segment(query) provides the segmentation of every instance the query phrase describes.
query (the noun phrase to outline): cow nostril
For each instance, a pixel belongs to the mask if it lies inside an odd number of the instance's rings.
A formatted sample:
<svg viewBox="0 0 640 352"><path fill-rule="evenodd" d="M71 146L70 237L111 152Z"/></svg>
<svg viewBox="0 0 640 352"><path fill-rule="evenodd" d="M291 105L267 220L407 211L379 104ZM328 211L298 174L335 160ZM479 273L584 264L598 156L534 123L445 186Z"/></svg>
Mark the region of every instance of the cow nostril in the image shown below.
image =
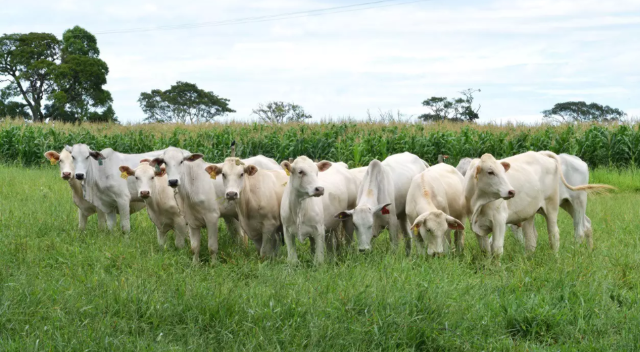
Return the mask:
<svg viewBox="0 0 640 352"><path fill-rule="evenodd" d="M80 173L76 173L75 176L76 179L81 180L84 178L84 174Z"/></svg>
<svg viewBox="0 0 640 352"><path fill-rule="evenodd" d="M514 197L515 196L515 192L514 190L510 190L509 189L508 194L510 197Z"/></svg>
<svg viewBox="0 0 640 352"><path fill-rule="evenodd" d="M320 193L324 192L324 187L316 187L315 190L316 192Z"/></svg>
<svg viewBox="0 0 640 352"><path fill-rule="evenodd" d="M226 197L229 199L236 199L238 197L238 193L234 191L230 191L226 193Z"/></svg>
<svg viewBox="0 0 640 352"><path fill-rule="evenodd" d="M172 179L168 180L168 185L171 187L177 187L178 185L178 180L176 179Z"/></svg>

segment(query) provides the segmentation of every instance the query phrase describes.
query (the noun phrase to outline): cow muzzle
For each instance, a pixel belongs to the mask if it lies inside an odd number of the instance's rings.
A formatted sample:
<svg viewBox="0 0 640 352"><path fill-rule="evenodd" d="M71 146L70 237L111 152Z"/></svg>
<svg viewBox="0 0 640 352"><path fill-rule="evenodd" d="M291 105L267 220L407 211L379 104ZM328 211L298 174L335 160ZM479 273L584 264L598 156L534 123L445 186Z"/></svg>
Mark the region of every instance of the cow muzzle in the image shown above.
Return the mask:
<svg viewBox="0 0 640 352"><path fill-rule="evenodd" d="M506 193L508 194L504 197L502 198L506 200L514 198L516 194L516 191L514 190L510 190Z"/></svg>
<svg viewBox="0 0 640 352"><path fill-rule="evenodd" d="M234 191L227 191L225 195L226 199L231 200L236 200L239 196L238 192Z"/></svg>
<svg viewBox="0 0 640 352"><path fill-rule="evenodd" d="M312 194L313 197L319 197L323 195L324 195L324 187L315 187Z"/></svg>
<svg viewBox="0 0 640 352"><path fill-rule="evenodd" d="M150 191L146 191L146 190L144 191L140 191L140 197L144 199L146 199L150 197Z"/></svg>
<svg viewBox="0 0 640 352"><path fill-rule="evenodd" d="M168 185L173 188L176 188L178 186L179 182L177 179L172 179L168 180Z"/></svg>
<svg viewBox="0 0 640 352"><path fill-rule="evenodd" d="M79 180L84 180L85 176L84 173L76 173L75 176L76 179Z"/></svg>
<svg viewBox="0 0 640 352"><path fill-rule="evenodd" d="M70 180L71 178L71 172L63 172L61 176L64 180Z"/></svg>

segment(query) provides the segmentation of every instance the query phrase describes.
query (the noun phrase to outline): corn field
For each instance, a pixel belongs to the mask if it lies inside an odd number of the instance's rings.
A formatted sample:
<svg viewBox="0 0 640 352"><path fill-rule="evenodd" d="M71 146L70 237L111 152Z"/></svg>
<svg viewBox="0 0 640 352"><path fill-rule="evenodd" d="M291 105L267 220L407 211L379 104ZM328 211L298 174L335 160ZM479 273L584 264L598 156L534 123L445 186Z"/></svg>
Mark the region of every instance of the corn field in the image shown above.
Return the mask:
<svg viewBox="0 0 640 352"><path fill-rule="evenodd" d="M640 132L638 124L614 124L610 125L592 124L554 126L550 125L527 126L521 125L500 126L451 123L423 124L402 123L386 124L346 122L340 123L268 125L256 123L240 123L193 125L162 125L158 124L126 126L103 124L64 125L28 124L5 121L0 124L0 163L34 166L47 162L42 154L48 150L60 151L66 144L85 143L97 151L109 147L124 153L138 153L173 146L204 154L207 161L218 162L228 156L229 144L234 140L238 142L237 155L243 157L262 154L278 161L302 155L318 160L344 161L351 167L366 165L373 159L381 160L394 153L409 151L434 164L439 154L449 155L448 163L455 165L462 157L478 157L487 152L501 158L531 150L546 150L577 155L592 167L616 167L620 168L640 166Z"/></svg>

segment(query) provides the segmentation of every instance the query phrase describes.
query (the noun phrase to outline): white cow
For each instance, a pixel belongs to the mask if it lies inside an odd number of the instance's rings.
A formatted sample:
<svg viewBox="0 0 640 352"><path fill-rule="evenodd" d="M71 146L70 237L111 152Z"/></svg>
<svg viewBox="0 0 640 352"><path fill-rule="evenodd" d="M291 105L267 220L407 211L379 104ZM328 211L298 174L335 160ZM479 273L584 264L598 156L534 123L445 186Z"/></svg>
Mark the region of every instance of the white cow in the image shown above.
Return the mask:
<svg viewBox="0 0 640 352"><path fill-rule="evenodd" d="M575 240L579 243L583 241L586 235L587 242L590 248L593 246L591 221L586 214L587 202L587 193L582 191L573 191L568 188L559 179L559 196L560 206L573 218ZM562 173L569 184L576 185L588 184L589 180L589 172L588 165L578 157L567 154L559 154L562 166ZM521 228L515 225L510 225L515 236L521 243L525 243ZM536 231L535 226L532 231Z"/></svg>
<svg viewBox="0 0 640 352"><path fill-rule="evenodd" d="M404 235L405 239L405 249L408 255L411 248L409 225L405 210L407 195L412 178L428 168L428 164L415 155L407 152L387 157L383 162L374 159L369 165L358 191L356 208L352 210L347 209L335 215L338 219L353 221L358 238L359 251L363 252L371 249L371 239L378 236L383 226L388 226L391 242L396 247L398 243L398 226Z"/></svg>
<svg viewBox="0 0 640 352"><path fill-rule="evenodd" d="M283 168L290 176L282 198L281 213L285 241L288 253L288 262L293 263L298 263L295 241L296 236L302 243L307 237L311 240L312 249L315 253L315 262L319 264L324 261L325 247L325 239L333 247L334 234L342 223L333 217L339 210L352 208L356 204L349 204L349 194L355 193L357 182L345 167L332 167L332 162L324 161L315 163L305 156L300 156L291 163L287 160L281 163ZM353 233L353 226L348 220L344 225L347 234ZM333 232L327 238L325 235L325 231Z"/></svg>
<svg viewBox="0 0 640 352"><path fill-rule="evenodd" d="M364 166L366 167L361 167L357 168L349 169L349 172L357 179L358 183L358 190L359 188L361 183L364 178L364 174L365 175L368 168L368 167Z"/></svg>
<svg viewBox="0 0 640 352"><path fill-rule="evenodd" d="M498 161L488 153L479 158L473 160L465 177L465 195L472 228L476 234L482 249L498 257L502 254L506 224L515 224L523 227L526 250L535 251L537 239L533 230L535 213L540 213L546 217L550 245L553 251L557 251L559 246L559 232L557 224L557 218L559 206L559 194L558 179L571 191L582 191L611 188L605 185L588 185L572 186L567 183L563 175L560 158L554 152L528 152ZM493 232L492 241L486 236Z"/></svg>
<svg viewBox="0 0 640 352"><path fill-rule="evenodd" d="M461 159L456 167L457 171L464 177L472 161L472 159L470 158L466 158L466 157L462 159Z"/></svg>
<svg viewBox="0 0 640 352"><path fill-rule="evenodd" d="M279 170L261 170L257 167L240 160L239 158L232 157L226 159L222 166L216 165L210 165L205 168L207 173L216 175L216 180L220 175L225 189L225 198L234 203L237 211L241 228L254 243L261 257L274 257L278 254L279 244L277 232L281 227L280 212L280 205L282 197L288 178L285 172L278 166Z"/></svg>
<svg viewBox="0 0 640 352"><path fill-rule="evenodd" d="M406 208L407 217L412 226L413 237L419 253L424 254L424 248L426 243L428 256L441 254L445 251L444 240L451 243L451 231L455 229L455 239L457 250L461 252L464 246L464 228L463 221L467 218L464 194L464 179L456 169L448 164L440 163L427 169L413 178L407 195Z"/></svg>
<svg viewBox="0 0 640 352"><path fill-rule="evenodd" d="M78 209L78 227L81 231L85 229L88 218L97 212L98 222L98 227L102 230L105 226L106 218L105 213L98 209L92 204L83 198L82 184L74 178L75 173L73 165L73 160L71 155L67 150L63 149L60 153L53 151L48 151L43 155L53 164L58 163L61 174L61 178L67 181L72 191L72 196L74 203Z"/></svg>
<svg viewBox="0 0 640 352"><path fill-rule="evenodd" d="M76 144L71 147L67 145L65 148L72 156L76 179L83 183L84 198L106 214L107 229L112 230L116 222L116 214L120 214L121 228L126 233L130 232L130 214L144 208L144 200L138 196L134 180L125 180L120 177L119 166L124 165L136 167L141 159L152 158L162 153L162 151L157 151L141 154L125 154L117 152L110 148L99 151L92 151L86 144Z"/></svg>
<svg viewBox="0 0 640 352"><path fill-rule="evenodd" d="M165 168L157 169L149 165L149 159L143 159L138 167L133 169L125 165L119 167L120 171L128 177L134 176L138 194L144 201L146 205L149 217L156 227L158 244L164 248L166 241L166 236L169 231L173 230L175 234L175 246L183 249L185 240L189 230L188 226L180 211L181 207L178 202L180 198L175 196L173 189L168 186Z"/></svg>

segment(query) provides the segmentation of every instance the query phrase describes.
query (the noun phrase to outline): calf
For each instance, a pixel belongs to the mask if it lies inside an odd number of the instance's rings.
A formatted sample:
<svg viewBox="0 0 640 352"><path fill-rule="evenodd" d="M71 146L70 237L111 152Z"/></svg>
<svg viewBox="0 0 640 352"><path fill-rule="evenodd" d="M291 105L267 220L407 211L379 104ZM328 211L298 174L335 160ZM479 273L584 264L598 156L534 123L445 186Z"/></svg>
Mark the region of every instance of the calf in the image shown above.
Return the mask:
<svg viewBox="0 0 640 352"><path fill-rule="evenodd" d="M319 264L324 261L326 239L332 245L333 236L340 225L340 220L333 217L339 210L352 208L356 204L349 204L349 194L354 192L357 182L345 167L332 167L332 162L324 161L315 163L305 156L300 156L291 163L287 160L281 163L282 167L290 176L284 191L281 204L281 216L288 255L288 262L293 263L298 263L295 241L296 236L302 243L307 237L311 240L312 249L315 253L315 262ZM345 225L346 234L352 233L353 229L348 220ZM325 231L331 231L329 237L325 236Z"/></svg>
<svg viewBox="0 0 640 352"><path fill-rule="evenodd" d="M436 255L444 253L444 238L449 244L451 240L451 231L455 229L455 240L458 252L461 252L464 246L464 226L462 222L466 217L466 208L463 188L464 184L464 179L454 167L441 163L427 169L413 178L407 195L406 208L407 218L412 225L413 237L419 253L424 254L424 248L426 242L428 255Z"/></svg>
<svg viewBox="0 0 640 352"><path fill-rule="evenodd" d="M359 250L363 252L371 249L371 239L377 237L383 227L388 225L391 242L396 247L398 243L398 226L405 236L405 249L408 255L411 248L409 225L406 216L405 208L409 187L414 176L427 169L428 165L418 157L406 152L390 156L382 162L374 160L370 163L358 190L357 204L354 210L345 210L336 214L336 218L343 220L352 219L358 239Z"/></svg>
<svg viewBox="0 0 640 352"><path fill-rule="evenodd" d="M99 152L91 150L86 144L76 144L71 147L67 146L65 148L72 156L76 179L81 182L84 192L84 198L106 214L107 229L112 230L116 222L116 214L120 214L121 225L122 231L126 233L130 232L130 214L144 208L144 200L137 195L135 182L122 179L119 170L119 166L124 165L131 167L136 167L141 159L152 158L162 153L162 151L157 151L141 154L125 154L117 152L110 148L105 149Z"/></svg>
<svg viewBox="0 0 640 352"><path fill-rule="evenodd" d="M83 195L82 184L74 178L75 173L73 165L73 160L71 155L67 150L63 149L60 153L53 151L49 151L44 154L47 159L53 164L58 163L60 170L62 179L67 181L72 191L72 198L78 209L78 227L82 232L86 227L87 219L92 215L97 213L98 221L98 227L102 230L105 226L106 218L105 213L98 209L91 203L84 199Z"/></svg>
<svg viewBox="0 0 640 352"><path fill-rule="evenodd" d="M280 207L283 193L288 180L284 171L278 165L279 170L260 170L254 165L248 164L237 158L232 157L226 159L222 166L216 165L209 165L205 169L210 175L221 176L225 190L225 198L234 203L237 211L241 228L254 243L261 257L274 257L278 254L279 244L277 232L281 226Z"/></svg>
<svg viewBox="0 0 640 352"><path fill-rule="evenodd" d="M180 211L181 208L178 203L179 198L174 195L174 190L167 185L166 169L156 169L149 165L149 160L145 158L137 168L133 169L125 165L119 167L123 177L134 176L138 195L140 198L144 199L149 217L156 227L158 244L162 247L165 247L166 236L169 231L173 230L175 234L175 246L183 249L185 240L189 230L186 222Z"/></svg>

